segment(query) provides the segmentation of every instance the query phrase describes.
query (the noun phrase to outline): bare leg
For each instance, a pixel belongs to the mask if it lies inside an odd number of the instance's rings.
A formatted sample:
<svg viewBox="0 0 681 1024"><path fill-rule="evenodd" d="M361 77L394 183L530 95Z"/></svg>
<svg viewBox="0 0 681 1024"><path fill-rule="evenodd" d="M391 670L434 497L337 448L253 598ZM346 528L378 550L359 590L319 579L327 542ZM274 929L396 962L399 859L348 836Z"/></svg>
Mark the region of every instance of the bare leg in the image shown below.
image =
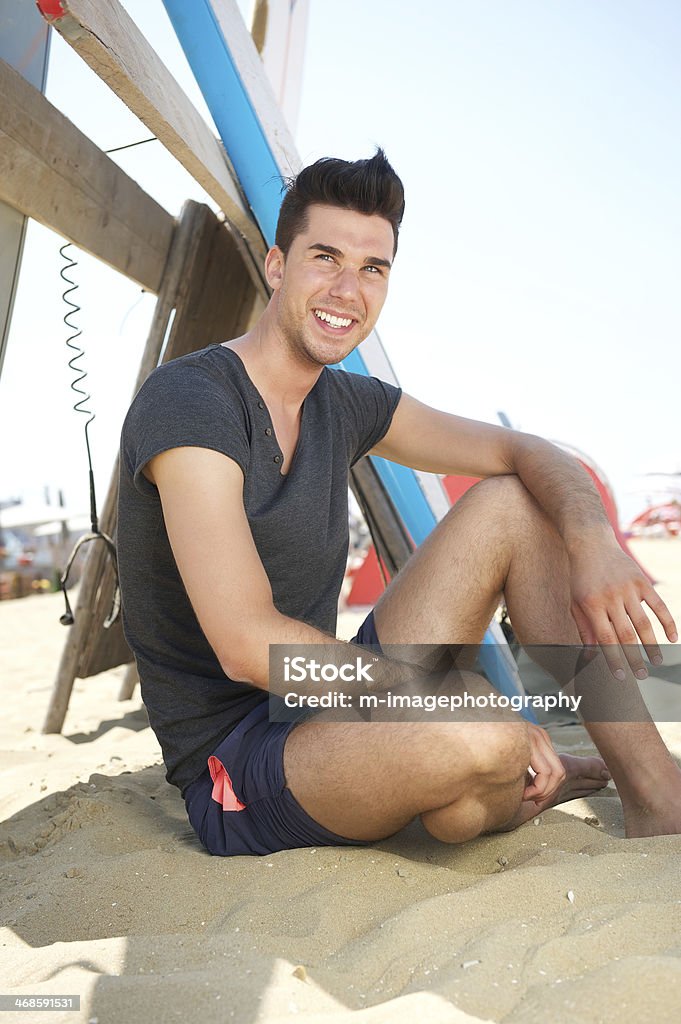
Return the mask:
<svg viewBox="0 0 681 1024"><path fill-rule="evenodd" d="M517 477L500 477L481 482L469 491L416 553L378 603L375 615L381 643L479 643L503 591L516 634L524 645L580 645L579 635L570 611L567 556L560 536ZM588 698L588 682L598 682L599 703L610 700L614 709L626 704L628 722L585 721L586 727L607 764L622 798L627 836L681 833L681 775L649 716L633 675L620 684L595 664L579 678ZM567 682L571 668L558 660L550 667L560 682Z"/></svg>
<svg viewBox="0 0 681 1024"><path fill-rule="evenodd" d="M292 730L285 747L284 766L287 784L294 796L314 819L341 836L374 841L392 835L419 814L431 833L445 842L458 843L503 826L516 812L522 797L529 754L526 730L513 721L489 723L339 722L325 720L322 714Z"/></svg>
<svg viewBox="0 0 681 1024"><path fill-rule="evenodd" d="M283 760L288 787L306 810L319 822L342 836L360 839L378 839L394 833L419 813L427 830L447 842L462 842L474 836L525 820L539 810L534 803L521 806L529 753L525 723L511 712L496 722L364 723L337 723L319 715L290 733ZM508 523L496 516L496 502L486 513L497 526L497 533L483 525L479 504L468 500L457 507L421 548L385 594L376 610L379 634L384 644L431 644L435 649L451 643L478 644L494 611L507 576L513 548L509 541ZM566 761L566 781L558 799L568 799L604 785L599 758ZM488 686L477 676L466 677L466 689ZM414 652L404 648L403 657L414 657Z"/></svg>

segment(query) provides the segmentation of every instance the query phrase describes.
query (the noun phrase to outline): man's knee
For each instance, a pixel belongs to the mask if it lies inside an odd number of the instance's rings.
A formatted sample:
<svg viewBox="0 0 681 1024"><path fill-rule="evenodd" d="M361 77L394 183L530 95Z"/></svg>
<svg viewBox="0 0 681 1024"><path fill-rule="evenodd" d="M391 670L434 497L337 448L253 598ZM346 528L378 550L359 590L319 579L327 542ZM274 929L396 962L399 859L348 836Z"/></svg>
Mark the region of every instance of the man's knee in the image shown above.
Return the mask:
<svg viewBox="0 0 681 1024"><path fill-rule="evenodd" d="M453 517L460 505L463 512L465 502L474 504L477 521L485 524L485 529L494 532L499 539L517 541L524 539L533 546L547 542L562 548L563 544L559 533L536 499L516 475L502 475L481 480L466 492L450 511L449 515ZM454 519L451 527L457 528Z"/></svg>
<svg viewBox="0 0 681 1024"><path fill-rule="evenodd" d="M514 720L506 720L470 723L471 729L465 734L472 776L489 785L502 785L515 782L524 777L530 762L530 748L527 728L523 720L516 717Z"/></svg>
<svg viewBox="0 0 681 1024"><path fill-rule="evenodd" d="M509 717L500 720L432 723L427 728L426 739L419 753L420 764L423 780L436 798L434 806L441 806L454 799L467 788L472 787L480 791L513 784L524 778L531 757L527 728L523 720L517 716Z"/></svg>
<svg viewBox="0 0 681 1024"><path fill-rule="evenodd" d="M464 702L454 721L438 723L443 727L442 742L450 745L454 757L466 759L471 776L491 777L500 782L505 778L515 779L523 775L529 764L530 748L526 721L515 712L507 708L496 707L493 699L498 693L487 680L475 672L464 670L455 670L448 678L451 694L460 698ZM468 707L467 702L470 697L478 706Z"/></svg>
<svg viewBox="0 0 681 1024"><path fill-rule="evenodd" d="M475 501L480 503L483 508L489 510L493 509L503 513L517 511L541 512L539 505L517 475L511 474L491 477L481 480L468 490L459 501Z"/></svg>
<svg viewBox="0 0 681 1024"><path fill-rule="evenodd" d="M450 802L443 801L431 809L420 812L423 826L436 838L451 843L466 842L485 832L492 831L502 826L514 816L520 806L530 753L527 729L522 719L514 721L465 723L459 737L459 753L465 766L463 783L452 796Z"/></svg>

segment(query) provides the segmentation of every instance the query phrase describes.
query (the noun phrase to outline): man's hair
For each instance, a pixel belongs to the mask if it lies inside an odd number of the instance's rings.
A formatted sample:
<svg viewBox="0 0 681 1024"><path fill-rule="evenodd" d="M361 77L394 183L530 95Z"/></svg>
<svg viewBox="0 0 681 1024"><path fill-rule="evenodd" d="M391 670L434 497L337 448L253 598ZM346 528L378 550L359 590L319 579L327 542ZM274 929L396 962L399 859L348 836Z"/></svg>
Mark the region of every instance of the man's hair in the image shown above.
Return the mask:
<svg viewBox="0 0 681 1024"><path fill-rule="evenodd" d="M393 229L394 239L393 256L397 250L399 229L404 211L404 189L400 179L388 161L382 149L378 148L373 157L352 162L332 157L325 157L306 167L295 177L285 181L286 192L281 206L274 243L286 254L296 236L306 229L308 221L308 208L315 204L335 206L370 215L376 214L389 221Z"/></svg>

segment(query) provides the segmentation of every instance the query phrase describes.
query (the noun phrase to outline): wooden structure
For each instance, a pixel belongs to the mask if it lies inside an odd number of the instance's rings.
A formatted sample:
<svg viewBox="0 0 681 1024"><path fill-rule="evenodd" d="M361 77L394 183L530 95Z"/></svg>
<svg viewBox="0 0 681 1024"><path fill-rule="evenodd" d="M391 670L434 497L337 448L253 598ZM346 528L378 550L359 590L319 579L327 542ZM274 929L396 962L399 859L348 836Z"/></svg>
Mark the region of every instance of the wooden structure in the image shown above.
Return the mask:
<svg viewBox="0 0 681 1024"><path fill-rule="evenodd" d="M267 291L261 268L266 246L242 196L224 150L121 6L114 2L102 5L86 0L39 4L60 19L56 23L65 38L146 124L222 208L218 217L207 206L189 201L176 221L10 66L0 61L0 200L42 223L159 296L138 376L136 388L159 362L246 331L265 306ZM61 730L75 677L84 677L133 660L118 623L108 631L101 628L110 608L113 580L103 545L90 545L82 577L74 626L70 627L44 728L48 732ZM101 528L108 533L116 532L117 465L100 516ZM128 696L134 677L130 673L123 689Z"/></svg>
<svg viewBox="0 0 681 1024"><path fill-rule="evenodd" d="M0 62L0 199L27 216L32 217L159 296L138 376L136 390L158 363L245 331L260 314L269 296L262 271L266 245L223 148L117 0L102 5L93 0L37 0L43 15L194 177L222 209L219 217L204 205L188 202L177 221L6 63ZM113 577L103 545L89 545L75 615L64 649L43 731L61 732L75 677L83 678L133 660L119 622L108 631L101 628L111 606ZM218 0L237 37L241 72L252 81L260 75L255 94L260 116L268 125L279 157L293 173L297 168L296 152L259 67L256 48L248 38L233 0ZM393 572L406 560L412 544L391 521L391 510L383 495L380 500L381 535L399 537L396 553L388 542L384 554ZM116 465L100 516L101 530L115 535L118 474ZM368 464L357 469L353 485L365 509L371 506L372 471ZM130 697L137 677L131 664L120 697Z"/></svg>

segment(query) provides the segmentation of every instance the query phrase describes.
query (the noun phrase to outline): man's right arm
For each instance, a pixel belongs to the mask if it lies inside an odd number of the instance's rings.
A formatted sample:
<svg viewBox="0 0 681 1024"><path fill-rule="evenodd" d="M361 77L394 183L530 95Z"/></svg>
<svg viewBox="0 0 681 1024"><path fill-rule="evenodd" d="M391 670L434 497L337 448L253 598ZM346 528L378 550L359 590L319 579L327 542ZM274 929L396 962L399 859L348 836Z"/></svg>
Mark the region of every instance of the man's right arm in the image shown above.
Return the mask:
<svg viewBox="0 0 681 1024"><path fill-rule="evenodd" d="M227 676L232 680L248 683L262 689L269 689L269 644L326 644L325 658L347 661L348 645L306 624L281 614L274 606L271 587L254 542L243 504L243 473L237 462L218 452L196 446L169 449L151 460L142 472L159 490L168 537L178 569L200 625ZM406 666L381 658L381 666L375 674L376 689L386 689L416 674ZM319 694L324 687L318 683L313 686L287 685L286 690Z"/></svg>

